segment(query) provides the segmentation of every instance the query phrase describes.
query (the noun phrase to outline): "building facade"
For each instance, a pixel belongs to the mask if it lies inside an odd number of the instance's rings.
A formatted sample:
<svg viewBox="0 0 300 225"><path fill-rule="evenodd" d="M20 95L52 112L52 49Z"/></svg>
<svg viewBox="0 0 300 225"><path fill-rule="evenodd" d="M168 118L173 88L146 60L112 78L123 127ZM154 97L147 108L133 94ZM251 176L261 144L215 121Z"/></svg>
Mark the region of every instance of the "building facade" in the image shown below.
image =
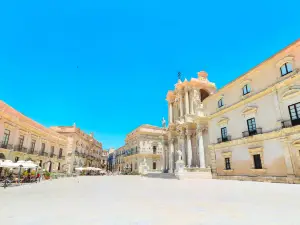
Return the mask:
<svg viewBox="0 0 300 225"><path fill-rule="evenodd" d="M150 125L142 125L137 128L126 136L125 145L119 148L112 153L111 153L109 158L112 170L122 172L140 172L140 165L144 162L146 162L149 169L149 171L158 172L162 171L164 166L164 161L165 159L163 154L164 150L164 141L163 139L166 133L166 131L162 128Z"/></svg>
<svg viewBox="0 0 300 225"><path fill-rule="evenodd" d="M299 182L300 172L300 125L300 72L300 41L297 41L233 81L214 94L205 99L203 104L209 118L208 126L209 130L209 147L215 158L212 168L216 178L229 179L262 180L275 180L279 182Z"/></svg>
<svg viewBox="0 0 300 225"><path fill-rule="evenodd" d="M93 133L87 134L84 132L74 124L73 126L54 126L49 128L66 137L68 141L68 147L67 156L66 160L69 166L68 172L70 173L75 172L75 167L89 167L106 168L107 157L104 152L102 148L102 143L98 141L94 138Z"/></svg>
<svg viewBox="0 0 300 225"><path fill-rule="evenodd" d="M0 140L2 140L0 148L0 159L8 159L16 162L19 160L31 160L45 170L52 172L66 172L68 166L66 160L68 141L66 137L52 130L41 125L25 116L2 101L0 101Z"/></svg>
<svg viewBox="0 0 300 225"><path fill-rule="evenodd" d="M175 163L181 154L186 171L209 172L212 164L210 153L208 147L209 136L208 135L208 117L203 106L203 101L209 96L214 94L216 90L215 84L209 81L205 72L198 72L198 78L193 78L189 81L185 79L184 81L178 80L174 90L168 91L166 100L168 101L168 115L169 121L167 137L168 144L164 153L166 160L164 167L169 173L175 173Z"/></svg>
<svg viewBox="0 0 300 225"><path fill-rule="evenodd" d="M167 158L165 168L173 174L178 155L182 155L186 171L211 171L214 178L300 183L300 177L300 64L300 42L299 40L289 46L217 91L214 83L209 82L205 72L199 72L197 79L178 81L174 90L167 93L167 100L169 106L168 145L164 153Z"/></svg>

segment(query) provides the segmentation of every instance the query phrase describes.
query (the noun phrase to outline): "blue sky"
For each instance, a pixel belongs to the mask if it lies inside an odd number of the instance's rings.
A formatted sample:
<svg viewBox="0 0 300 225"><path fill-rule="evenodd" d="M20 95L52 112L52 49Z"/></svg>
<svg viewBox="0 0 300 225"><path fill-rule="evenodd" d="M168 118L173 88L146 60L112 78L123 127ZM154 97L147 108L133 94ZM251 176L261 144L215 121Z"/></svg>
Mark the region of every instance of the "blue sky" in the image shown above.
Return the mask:
<svg viewBox="0 0 300 225"><path fill-rule="evenodd" d="M163 115L167 119L167 104L165 97L168 90L173 88L177 78L177 72L181 70L183 78L196 77L197 71L204 70L208 72L210 80L216 83L219 88L286 46L300 37L300 18L296 12L300 5L300 1L272 1L268 0L236 1L140 1L127 0L123 1L75 1L16 1L4 1L0 8L1 31L0 40L0 75L1 79L0 98L24 114L46 126L55 125L71 125L75 122L82 129L88 132L94 132L98 140L102 141L105 148L123 146L125 135L141 124L159 125Z"/></svg>

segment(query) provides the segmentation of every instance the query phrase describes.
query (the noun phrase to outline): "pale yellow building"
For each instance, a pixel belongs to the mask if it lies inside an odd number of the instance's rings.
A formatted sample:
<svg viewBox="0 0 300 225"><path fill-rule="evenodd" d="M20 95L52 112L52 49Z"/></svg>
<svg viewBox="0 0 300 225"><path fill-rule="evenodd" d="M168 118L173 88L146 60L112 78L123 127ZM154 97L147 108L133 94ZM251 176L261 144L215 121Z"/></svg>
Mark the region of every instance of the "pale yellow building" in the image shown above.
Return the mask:
<svg viewBox="0 0 300 225"><path fill-rule="evenodd" d="M300 39L217 91L214 83L208 82L207 73L203 72L198 72L198 78L193 78L189 81L178 81L174 90L167 93L167 100L169 105L168 148L164 151L168 159L165 167L171 173L175 172L175 163L178 159L178 153L183 157L186 172L198 172L200 177L202 172L212 172L213 178L226 179L253 180L300 183L300 68Z"/></svg>
<svg viewBox="0 0 300 225"><path fill-rule="evenodd" d="M126 136L125 142L126 144L120 148L116 150L116 158L115 162L117 171L140 172L140 165L144 162L146 162L149 171L156 172L161 172L163 169L164 161L165 159L163 154L164 144L164 136L167 132L162 128L150 125L141 125Z"/></svg>
<svg viewBox="0 0 300 225"><path fill-rule="evenodd" d="M213 155L213 160L212 167L214 175L218 178L226 179L261 180L275 180L279 182L299 182L300 180L300 107L300 75L299 71L300 65L300 42L299 40L292 44L225 86L204 100L203 105L208 116L209 120L208 124L209 132L209 147Z"/></svg>
<svg viewBox="0 0 300 225"><path fill-rule="evenodd" d="M2 140L0 148L0 159L8 159L16 162L19 160L31 160L42 168L52 172L65 172L68 167L66 160L68 141L66 137L50 129L43 126L22 114L2 101L0 101L0 140Z"/></svg>
<svg viewBox="0 0 300 225"><path fill-rule="evenodd" d="M89 167L106 168L106 160L104 154L105 154L102 148L102 143L98 141L94 138L93 133L87 134L84 132L74 124L73 126L55 126L49 127L53 130L60 134L65 136L68 141L67 162L70 166L69 167L69 173L74 172L76 167Z"/></svg>

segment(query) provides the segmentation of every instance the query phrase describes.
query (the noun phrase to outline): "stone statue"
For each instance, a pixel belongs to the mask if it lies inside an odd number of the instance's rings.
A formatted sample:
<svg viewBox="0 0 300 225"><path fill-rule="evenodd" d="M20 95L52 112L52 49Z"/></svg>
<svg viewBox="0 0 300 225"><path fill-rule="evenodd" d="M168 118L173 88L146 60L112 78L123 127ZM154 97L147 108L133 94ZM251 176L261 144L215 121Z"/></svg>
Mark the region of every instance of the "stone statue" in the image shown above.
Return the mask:
<svg viewBox="0 0 300 225"><path fill-rule="evenodd" d="M194 90L193 93L193 103L191 104L194 104L196 111L199 111L203 106L202 102L201 102L199 90Z"/></svg>
<svg viewBox="0 0 300 225"><path fill-rule="evenodd" d="M178 150L177 152L178 156L178 160L182 160L182 154L181 150Z"/></svg>
<svg viewBox="0 0 300 225"><path fill-rule="evenodd" d="M163 116L161 123L162 121L162 127L165 128L166 128L166 122Z"/></svg>

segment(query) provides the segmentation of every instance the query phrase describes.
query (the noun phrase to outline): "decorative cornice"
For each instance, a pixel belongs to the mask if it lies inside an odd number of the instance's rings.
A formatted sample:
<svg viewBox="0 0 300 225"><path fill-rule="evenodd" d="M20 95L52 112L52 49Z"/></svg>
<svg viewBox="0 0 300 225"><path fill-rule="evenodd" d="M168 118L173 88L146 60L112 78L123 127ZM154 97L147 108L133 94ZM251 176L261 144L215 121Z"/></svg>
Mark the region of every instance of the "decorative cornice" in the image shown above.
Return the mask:
<svg viewBox="0 0 300 225"><path fill-rule="evenodd" d="M209 118L210 119L217 117L225 113L233 110L239 108L239 107L247 104L252 102L277 90L290 84L291 84L300 79L299 73L300 71L299 69L295 69L295 73L290 76L285 78L286 77L281 77L283 80L275 84L273 84L257 93L254 94L245 99L235 103L220 110L210 115Z"/></svg>
<svg viewBox="0 0 300 225"><path fill-rule="evenodd" d="M283 93L281 98L282 100L286 100L296 96L300 95L300 88L298 87L291 87Z"/></svg>
<svg viewBox="0 0 300 225"><path fill-rule="evenodd" d="M219 126L226 125L228 124L229 118L225 117L222 117L217 123Z"/></svg>
<svg viewBox="0 0 300 225"><path fill-rule="evenodd" d="M249 153L253 155L254 154L260 153L263 152L263 148L262 147L259 147L255 148L250 148L248 149Z"/></svg>
<svg viewBox="0 0 300 225"><path fill-rule="evenodd" d="M255 114L256 113L258 108L256 107L250 106L248 106L242 110L242 114L243 116L251 114Z"/></svg>

